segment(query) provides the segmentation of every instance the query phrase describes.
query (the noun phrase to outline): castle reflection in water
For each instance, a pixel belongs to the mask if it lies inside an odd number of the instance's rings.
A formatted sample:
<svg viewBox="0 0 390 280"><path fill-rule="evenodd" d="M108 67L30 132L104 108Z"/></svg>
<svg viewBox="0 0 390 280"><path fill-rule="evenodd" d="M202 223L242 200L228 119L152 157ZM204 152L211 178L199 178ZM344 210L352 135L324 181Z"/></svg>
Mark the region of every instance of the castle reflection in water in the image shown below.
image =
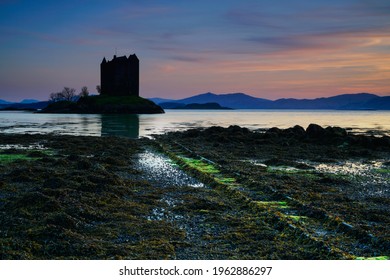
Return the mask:
<svg viewBox="0 0 390 280"><path fill-rule="evenodd" d="M140 126L139 121L139 115L101 115L101 135L104 136L110 135L115 136L120 136L132 138L139 138L139 130Z"/></svg>

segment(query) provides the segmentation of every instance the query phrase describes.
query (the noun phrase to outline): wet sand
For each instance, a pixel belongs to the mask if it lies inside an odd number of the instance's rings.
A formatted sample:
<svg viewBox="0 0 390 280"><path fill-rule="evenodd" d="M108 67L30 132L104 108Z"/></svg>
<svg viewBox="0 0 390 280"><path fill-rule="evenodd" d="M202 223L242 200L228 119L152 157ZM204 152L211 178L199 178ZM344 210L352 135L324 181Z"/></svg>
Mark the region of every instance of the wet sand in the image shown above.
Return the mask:
<svg viewBox="0 0 390 280"><path fill-rule="evenodd" d="M328 259L387 258L390 254L390 193L390 142L388 137L355 136L337 128L325 130L316 127L306 130L297 127L285 130L271 129L261 133L234 126L227 128L213 127L206 129L196 129L156 136L154 140L146 139L133 140L119 137L101 137L0 134L0 259Z"/></svg>

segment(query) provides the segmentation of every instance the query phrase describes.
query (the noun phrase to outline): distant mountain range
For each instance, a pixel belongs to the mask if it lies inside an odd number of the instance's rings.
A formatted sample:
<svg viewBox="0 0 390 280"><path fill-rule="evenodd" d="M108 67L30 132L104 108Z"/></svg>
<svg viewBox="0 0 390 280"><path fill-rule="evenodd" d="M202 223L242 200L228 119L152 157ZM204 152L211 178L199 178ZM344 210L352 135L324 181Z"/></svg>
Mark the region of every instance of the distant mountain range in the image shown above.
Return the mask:
<svg viewBox="0 0 390 280"><path fill-rule="evenodd" d="M177 104L179 103L172 103L176 105L176 106L172 107L171 109L193 110L232 110L232 108L224 107L221 106L217 103L203 103L201 104L197 103L183 104L179 106L177 106Z"/></svg>
<svg viewBox="0 0 390 280"><path fill-rule="evenodd" d="M311 99L295 99L293 98L273 100L258 98L242 93L231 93L223 94L205 93L178 100L158 98L148 98L165 109L170 109L184 107L187 105L197 103L197 104L216 103L223 107L235 109L318 109L341 110L390 110L390 96L383 96L383 97L368 93L344 94L331 97L327 97ZM0 99L0 109L43 109L48 105L48 101L40 101L33 99L26 99L17 103Z"/></svg>
<svg viewBox="0 0 390 280"><path fill-rule="evenodd" d="M34 99L25 99L23 100L19 103L28 104L29 104L41 102L41 101Z"/></svg>
<svg viewBox="0 0 390 280"><path fill-rule="evenodd" d="M21 103L26 104L37 103L41 101L34 99L25 99L19 102L12 102L1 99L0 100L0 104L17 104Z"/></svg>
<svg viewBox="0 0 390 280"><path fill-rule="evenodd" d="M0 100L0 109L3 110L7 109L8 110L32 110L41 109L45 108L48 104L50 102L46 101L40 101L33 99L26 99L19 102L11 102L3 100Z"/></svg>
<svg viewBox="0 0 390 280"><path fill-rule="evenodd" d="M1 105L4 104L10 104L13 103L5 100L0 99L0 103Z"/></svg>
<svg viewBox="0 0 390 280"><path fill-rule="evenodd" d="M331 97L327 97L312 99L296 99L292 98L284 99L279 99L274 101L262 98L258 98L242 93L215 94L213 93L204 93L187 98L175 100L158 98L149 98L153 101L165 109L169 109L183 106L188 104L197 103L201 104L206 103L217 103L224 107L227 107L235 109L318 109L341 110L390 110L390 96L385 96L383 97L368 93L344 94Z"/></svg>

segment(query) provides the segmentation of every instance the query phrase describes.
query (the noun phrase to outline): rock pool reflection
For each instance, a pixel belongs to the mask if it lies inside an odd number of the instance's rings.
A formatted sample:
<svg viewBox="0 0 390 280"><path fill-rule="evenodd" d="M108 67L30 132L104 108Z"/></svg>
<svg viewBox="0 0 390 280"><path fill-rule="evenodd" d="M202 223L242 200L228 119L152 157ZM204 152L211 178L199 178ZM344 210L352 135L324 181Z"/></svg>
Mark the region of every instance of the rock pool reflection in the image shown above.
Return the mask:
<svg viewBox="0 0 390 280"><path fill-rule="evenodd" d="M101 115L101 136L108 135L123 136L131 138L139 138L139 119L138 115Z"/></svg>

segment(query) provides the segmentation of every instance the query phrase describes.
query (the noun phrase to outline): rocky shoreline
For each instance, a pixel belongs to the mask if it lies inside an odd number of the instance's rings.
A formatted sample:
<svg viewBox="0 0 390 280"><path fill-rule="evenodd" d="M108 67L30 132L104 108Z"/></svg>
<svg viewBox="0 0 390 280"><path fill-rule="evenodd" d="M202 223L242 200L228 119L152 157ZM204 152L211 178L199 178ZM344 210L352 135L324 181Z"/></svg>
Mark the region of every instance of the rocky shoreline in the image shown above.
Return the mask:
<svg viewBox="0 0 390 280"><path fill-rule="evenodd" d="M314 124L305 129L298 126L288 129L273 128L260 133L236 126L227 128L215 127L156 135L154 140L105 137L0 134L0 259L353 259L360 258L388 259L390 255L390 209L390 138L354 135L339 127L323 128Z"/></svg>

